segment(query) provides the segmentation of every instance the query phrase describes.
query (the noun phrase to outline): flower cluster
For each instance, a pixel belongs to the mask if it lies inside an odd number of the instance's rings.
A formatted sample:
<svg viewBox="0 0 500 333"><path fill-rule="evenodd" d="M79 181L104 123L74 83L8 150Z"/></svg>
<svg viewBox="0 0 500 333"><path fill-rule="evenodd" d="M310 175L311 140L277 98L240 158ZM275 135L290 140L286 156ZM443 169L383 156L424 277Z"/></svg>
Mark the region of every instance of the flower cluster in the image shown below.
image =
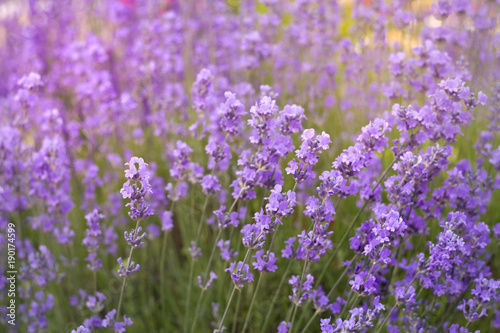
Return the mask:
<svg viewBox="0 0 500 333"><path fill-rule="evenodd" d="M99 270L102 266L102 260L97 258L97 251L99 248L99 244L102 239L102 233L100 225L99 220L104 218L104 215L100 214L95 210L85 216L89 228L86 230L85 237L82 242L86 246L88 247L89 254L85 260L89 262L88 267L90 270L95 271Z"/></svg>
<svg viewBox="0 0 500 333"><path fill-rule="evenodd" d="M311 290L314 282L314 278L310 273L305 277L305 281L301 281L301 277L294 275L290 278L288 282L292 288L292 293L289 297L291 301L299 306L303 304L309 297L308 291Z"/></svg>
<svg viewBox="0 0 500 333"><path fill-rule="evenodd" d="M130 199L130 202L125 205L131 208L130 209L129 215L131 219L137 221L142 220L153 214L153 211L149 204L148 205L145 199L147 194L152 192L151 186L149 182L150 173L147 165L142 158L132 157L129 162L125 163L129 168L125 172L125 176L127 180L120 191L124 199Z"/></svg>
<svg viewBox="0 0 500 333"><path fill-rule="evenodd" d="M233 261L227 269L225 269L226 272L230 272L231 278L236 288L240 289L244 287L245 283L248 283L253 281L253 275L249 270L249 265L244 263L240 261L236 265Z"/></svg>
<svg viewBox="0 0 500 333"><path fill-rule="evenodd" d="M312 332L463 332L500 330L499 268L500 226L495 205L500 187L500 5L498 1L443 0L415 1L214 0L84 1L43 0L22 5L10 0L0 6L0 217L0 253L0 296L7 306L0 307L0 332L14 325L19 332L169 331Z"/></svg>
<svg viewBox="0 0 500 333"><path fill-rule="evenodd" d="M287 174L292 174L296 183L301 183L310 178L314 178L315 176L312 167L317 164L321 151L329 149L330 140L330 136L324 132L320 135L317 136L314 129L305 129L301 136L302 142L300 149L296 150L297 162L294 158L288 163L288 167L286 169Z"/></svg>

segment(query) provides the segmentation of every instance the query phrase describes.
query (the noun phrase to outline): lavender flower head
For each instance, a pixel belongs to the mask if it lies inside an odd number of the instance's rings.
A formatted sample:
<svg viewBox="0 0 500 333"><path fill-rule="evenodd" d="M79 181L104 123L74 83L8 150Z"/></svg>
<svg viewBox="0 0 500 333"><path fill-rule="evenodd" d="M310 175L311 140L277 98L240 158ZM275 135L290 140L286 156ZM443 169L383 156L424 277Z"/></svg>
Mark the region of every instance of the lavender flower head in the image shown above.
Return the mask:
<svg viewBox="0 0 500 333"><path fill-rule="evenodd" d="M124 171L127 179L120 191L124 199L130 199L130 202L125 205L131 208L129 215L134 221L142 220L153 214L154 212L150 205L145 202L145 197L148 193L152 193L151 186L149 182L150 173L147 165L142 158L132 157L125 165L129 165L129 169Z"/></svg>
<svg viewBox="0 0 500 333"><path fill-rule="evenodd" d="M297 183L301 183L310 178L315 178L315 174L312 169L313 166L317 164L322 150L327 150L331 141L329 135L324 132L318 136L314 129L305 129L301 136L302 142L300 149L296 150L297 160L293 159L288 163L288 167L286 169L287 174L291 174Z"/></svg>
<svg viewBox="0 0 500 333"><path fill-rule="evenodd" d="M233 261L230 265L230 267L225 269L226 272L230 272L231 278L236 288L240 289L243 288L245 283L248 283L253 281L253 275L249 270L249 265L245 264L241 261L237 263Z"/></svg>
<svg viewBox="0 0 500 333"><path fill-rule="evenodd" d="M310 297L308 292L312 289L314 281L314 277L309 273L306 277L305 281L301 281L299 276L294 275L290 278L288 282L292 287L292 295L289 296L289 299L298 306L300 306Z"/></svg>
<svg viewBox="0 0 500 333"><path fill-rule="evenodd" d="M261 273L269 272L273 272L277 270L277 265L275 264L277 260L273 252L269 251L265 251L262 249L257 251L254 257L257 260L251 264Z"/></svg>
<svg viewBox="0 0 500 333"><path fill-rule="evenodd" d="M135 263L133 261L127 264L127 268L123 263L123 261L121 257L120 256L117 260L118 263L120 268L119 268L118 272L119 276L124 278L129 276L130 275L135 273L140 270L140 265Z"/></svg>
<svg viewBox="0 0 500 333"><path fill-rule="evenodd" d="M96 209L90 213L85 216L85 218L87 221L88 228L85 233L85 237L82 242L88 248L89 254L85 260L89 262L88 264L88 268L93 271L97 271L102 267L102 263L101 259L97 259L97 251L99 247L99 244L102 239L102 234L100 225L99 220L104 218L104 215L100 214Z"/></svg>
<svg viewBox="0 0 500 333"><path fill-rule="evenodd" d="M227 91L229 92L225 92L226 102L222 104L220 109L221 117L219 121L219 125L221 130L226 133L233 136L238 134L242 125L241 117L246 114L244 106L236 97L234 93Z"/></svg>
<svg viewBox="0 0 500 333"><path fill-rule="evenodd" d="M206 290L211 286L212 282L216 280L218 278L216 274L212 271L211 270L208 281L205 283L203 283L201 275L197 277L198 279L199 285L202 289Z"/></svg>

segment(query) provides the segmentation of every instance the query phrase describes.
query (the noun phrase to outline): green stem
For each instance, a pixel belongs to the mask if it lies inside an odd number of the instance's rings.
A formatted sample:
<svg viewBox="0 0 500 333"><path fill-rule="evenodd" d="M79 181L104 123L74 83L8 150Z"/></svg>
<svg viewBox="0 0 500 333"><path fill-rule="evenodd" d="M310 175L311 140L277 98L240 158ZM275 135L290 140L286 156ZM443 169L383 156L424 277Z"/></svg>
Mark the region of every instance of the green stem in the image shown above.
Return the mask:
<svg viewBox="0 0 500 333"><path fill-rule="evenodd" d="M302 292L302 287L305 275L306 272L308 267L309 261L309 251L307 251L306 254L306 258L304 262L303 269L301 274L300 283L297 295L298 295L300 301L301 290ZM290 327L288 332L293 333L293 325L295 321L297 308L297 303L294 302L293 305L292 317Z"/></svg>
<svg viewBox="0 0 500 333"><path fill-rule="evenodd" d="M248 325L248 324L255 300L258 293L259 287L260 287L260 283L262 279L262 275L263 274L259 275L256 287L247 313L243 328L241 332L242 333L244 333L245 332Z"/></svg>
<svg viewBox="0 0 500 333"><path fill-rule="evenodd" d="M301 332L303 333L307 332L308 327L309 327L320 312L317 309L313 315L306 324L305 326Z"/></svg>
<svg viewBox="0 0 500 333"><path fill-rule="evenodd" d="M93 272L94 288L94 294L97 294L97 275L95 269Z"/></svg>
<svg viewBox="0 0 500 333"><path fill-rule="evenodd" d="M326 271L333 261L339 249L347 239L351 230L354 226L361 214L368 204L368 201L365 201L350 224L347 230L344 234L341 240L336 247L335 251L331 255L323 269L318 279L317 278L316 286L319 285L324 276ZM397 159L395 158L384 171L378 180L373 190L375 191L381 183L385 178L394 164L396 163Z"/></svg>
<svg viewBox="0 0 500 333"><path fill-rule="evenodd" d="M192 324L190 332L193 333L195 329L197 320L198 319L198 315L200 311L202 301L204 293L205 293L206 289L202 289L199 297L198 300L195 312L195 316L193 320L193 324Z"/></svg>
<svg viewBox="0 0 500 333"><path fill-rule="evenodd" d="M276 225L275 232L274 230L273 236L269 245L268 250L268 251L272 251L272 247L276 237L277 233L278 230L280 225L278 225L280 224Z"/></svg>
<svg viewBox="0 0 500 333"><path fill-rule="evenodd" d="M350 289L347 299L347 301L343 308L341 314L340 312L339 318L342 318L346 312L351 302L351 300L353 293L352 289Z"/></svg>
<svg viewBox="0 0 500 333"><path fill-rule="evenodd" d="M213 260L218 241L219 241L222 233L222 228L219 228L219 230L216 239L212 248L211 255L210 255L206 270L204 276L204 281L206 281L210 270L211 264ZM241 189L238 195L231 206L227 214L231 213L235 207L243 191ZM248 251L247 254L248 256Z"/></svg>
<svg viewBox="0 0 500 333"><path fill-rule="evenodd" d="M333 286L327 295L327 298L330 298L332 294L347 272L349 268L355 261L359 255L357 253L351 260L348 266L347 265L339 278L338 278ZM308 328L312 323L313 321L320 313L317 309L314 314L306 324L304 328L301 332L306 333ZM302 315L300 319L301 321L302 319ZM305 314L305 312L302 313Z"/></svg>
<svg viewBox="0 0 500 333"><path fill-rule="evenodd" d="M248 248L248 249L245 255L243 262L243 264L246 264L247 261L251 250L251 248ZM261 236L259 234L259 236L257 238ZM262 232L261 233L262 235Z"/></svg>
<svg viewBox="0 0 500 333"><path fill-rule="evenodd" d="M190 271L189 273L188 290L185 305L185 309L184 328L184 332L187 332L188 326L189 316L188 316L191 294L194 272L194 265L195 261L194 258L191 258Z"/></svg>
<svg viewBox="0 0 500 333"><path fill-rule="evenodd" d="M115 321L117 320L120 314L120 313L122 302L124 291L125 286L126 282L126 277L123 278L123 280L120 295L119 301L117 309L116 318L115 316Z"/></svg>
<svg viewBox="0 0 500 333"><path fill-rule="evenodd" d="M210 257L208 262L203 281L207 281L208 275L210 271L210 267L214 256L217 245L222 233L222 229L220 227L215 241L212 249ZM198 299L197 306L195 312L195 314L191 328L191 332L194 332L194 330L198 317L202 299L203 295L204 295L205 289L202 289L202 290Z"/></svg>
<svg viewBox="0 0 500 333"><path fill-rule="evenodd" d="M356 261L359 256L357 253L351 260L348 266L346 266L343 272L339 278L337 280L327 295L328 298L332 296L331 295L334 291L345 275L352 264Z"/></svg>
<svg viewBox="0 0 500 333"><path fill-rule="evenodd" d="M119 318L121 309L124 291L124 290L126 283L127 278L126 275L123 279L120 295L119 301L116 314L115 321ZM127 270L128 270L130 266L130 262L134 248L132 246L131 248L127 263Z"/></svg>
<svg viewBox="0 0 500 333"><path fill-rule="evenodd" d="M222 230L220 227L219 230L217 234L216 239L212 248L211 254L209 258L206 270L204 276L204 281L206 281L207 280L211 265L212 262L214 257L217 246L217 244L221 237L222 231Z"/></svg>
<svg viewBox="0 0 500 333"><path fill-rule="evenodd" d="M235 292L237 288L234 286L229 299L225 310L223 316L221 320L218 328L218 332L222 332L221 331L225 318L226 317L231 303Z"/></svg>
<svg viewBox="0 0 500 333"><path fill-rule="evenodd" d="M381 324L381 325L376 332L377 333L378 333L382 330L385 325L385 324L395 309L397 308L398 304L397 302L396 302ZM418 276L419 274L417 273L412 279L408 285L405 289L404 293L406 293L409 288Z"/></svg>
<svg viewBox="0 0 500 333"><path fill-rule="evenodd" d="M396 303L391 309L387 316L384 319L381 325L377 331L375 332L378 333L379 333L385 325L385 324L397 306Z"/></svg>
<svg viewBox="0 0 500 333"><path fill-rule="evenodd" d="M292 312L291 322L290 326L289 331L291 333L293 332L292 328L294 327L293 325L295 321L297 309L297 307L296 303L293 303L292 308L293 309Z"/></svg>
<svg viewBox="0 0 500 333"><path fill-rule="evenodd" d="M292 307L291 306L287 314L285 322L288 322L286 323L290 322L290 318L292 314L292 312L294 308Z"/></svg>
<svg viewBox="0 0 500 333"><path fill-rule="evenodd" d="M288 265L284 273L283 274L275 293L271 303L271 305L267 312L265 320L261 330L261 332L267 332L267 326L271 315L273 311L278 298L282 287L290 269L292 265L293 261L294 260L290 260Z"/></svg>
<svg viewBox="0 0 500 333"><path fill-rule="evenodd" d="M198 244L199 240L201 236L202 229L204 224L203 222L206 214L206 208L207 210L209 196L206 196L205 201L203 207L202 214L199 223L195 244Z"/></svg>
<svg viewBox="0 0 500 333"><path fill-rule="evenodd" d="M235 199L232 204L227 214L230 214L233 210L235 208L236 204L241 196L241 195L243 192L243 190L240 190L240 191Z"/></svg>
<svg viewBox="0 0 500 333"><path fill-rule="evenodd" d="M119 301L116 314L115 321L119 318L121 309L124 291L127 278L126 275L123 279L123 281L121 289ZM127 261L127 270L131 269L130 268L131 260L134 248L135 247L131 247ZM139 219L136 223L135 229L133 230L137 231L138 228L141 221L141 219Z"/></svg>
<svg viewBox="0 0 500 333"><path fill-rule="evenodd" d="M335 249L331 256L330 256L319 277L317 280L316 285L317 286L320 284L327 270L330 266L335 258L339 250L343 244L347 239L349 235L349 233L357 221L364 209L368 204L368 201L365 201L362 206L358 211L356 215L351 222L347 230L338 244Z"/></svg>
<svg viewBox="0 0 500 333"><path fill-rule="evenodd" d="M164 308L165 304L165 296L166 298L165 289L165 264L167 245L167 241L168 233L164 231L164 234L161 248L160 265L160 286L161 294L160 296L161 302L160 304L164 311L167 310ZM174 209L175 205L175 201L172 201L171 205L170 210L172 213L172 219L173 217Z"/></svg>
<svg viewBox="0 0 500 333"><path fill-rule="evenodd" d="M168 233L166 232L164 232L161 250L160 264L161 268L160 273L160 279L162 287L163 290L164 278L165 271L164 268L164 263L166 256L167 243L167 239Z"/></svg>
<svg viewBox="0 0 500 333"><path fill-rule="evenodd" d="M238 316L240 309L242 297L243 292L239 292L238 294L236 306L236 309L233 316L233 322L232 320L233 326L231 332L234 333L236 332L237 324L238 320Z"/></svg>
<svg viewBox="0 0 500 333"><path fill-rule="evenodd" d="M186 297L185 308L184 328L184 332L187 332L188 326L189 317L188 315L189 311L191 294L194 276L194 261L195 263L194 257L191 257L191 262L188 283L188 289ZM197 234L195 242L196 247L201 236L202 229L208 203L209 196L206 196L201 216L199 223Z"/></svg>

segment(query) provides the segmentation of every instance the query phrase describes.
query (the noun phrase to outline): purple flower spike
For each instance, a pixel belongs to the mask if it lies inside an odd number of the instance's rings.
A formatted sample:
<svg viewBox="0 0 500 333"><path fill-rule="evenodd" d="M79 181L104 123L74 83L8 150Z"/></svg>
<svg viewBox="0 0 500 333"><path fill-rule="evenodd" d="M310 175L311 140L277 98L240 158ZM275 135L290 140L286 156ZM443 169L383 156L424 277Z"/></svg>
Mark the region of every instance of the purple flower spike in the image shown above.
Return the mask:
<svg viewBox="0 0 500 333"><path fill-rule="evenodd" d="M84 326L83 325L79 326L76 330L72 330L71 333L91 333L91 331L87 328Z"/></svg>
<svg viewBox="0 0 500 333"><path fill-rule="evenodd" d="M104 215L100 214L95 210L85 216L89 229L87 229L85 233L85 237L82 242L88 248L89 254L86 260L89 262L88 267L90 270L95 271L99 270L102 266L102 261L99 259L97 259L97 251L99 247L99 244L102 239L102 234L100 225L99 220L104 218Z"/></svg>
<svg viewBox="0 0 500 333"><path fill-rule="evenodd" d="M308 165L314 166L318 161L318 156L322 150L327 150L329 147L330 142L331 144L330 136L324 132L320 135L316 135L315 130L313 129L306 129L301 136L302 142L299 150L296 150L296 154L299 159Z"/></svg>
<svg viewBox="0 0 500 333"><path fill-rule="evenodd" d="M201 181L202 191L204 194L211 195L216 193L220 191L221 190L221 186L217 177L218 176L212 175L205 175L202 179Z"/></svg>
<svg viewBox="0 0 500 333"><path fill-rule="evenodd" d="M173 213L170 211L164 211L161 215L161 227L162 231L167 232L171 231L173 228L174 227L173 222Z"/></svg>
<svg viewBox="0 0 500 333"><path fill-rule="evenodd" d="M244 106L236 97L232 92L225 92L226 102L222 104L220 109L221 115L219 125L222 131L233 136L238 134L239 130L242 125L241 116L245 115L246 113Z"/></svg>
<svg viewBox="0 0 500 333"><path fill-rule="evenodd" d="M191 245L188 250L193 259L196 259L202 256L202 252L200 246L199 248L194 240L193 242L192 240Z"/></svg>
<svg viewBox="0 0 500 333"><path fill-rule="evenodd" d="M295 192L289 191L286 194L282 193L282 185L275 185L274 189L272 190L270 196L266 199L268 199L268 204L266 204L266 212L269 216L282 218L291 215L293 212L293 207L297 204Z"/></svg>
<svg viewBox="0 0 500 333"><path fill-rule="evenodd" d="M240 289L243 288L245 283L248 283L253 281L253 275L249 270L249 265L245 264L241 261L237 263L233 262L231 263L229 268L225 269L226 272L230 272L234 285L235 284L236 288Z"/></svg>
<svg viewBox="0 0 500 333"><path fill-rule="evenodd" d="M265 231L255 224L247 224L242 228L241 232L243 235L242 240L243 246L253 249L260 249L264 246L265 242Z"/></svg>
<svg viewBox="0 0 500 333"><path fill-rule="evenodd" d="M125 231L124 233L124 237L128 244L134 248L138 248L144 245L144 241L143 243L142 240L146 235L144 232L141 236L140 233L142 231L142 227L138 227L137 229L132 229L129 234L129 232Z"/></svg>
<svg viewBox="0 0 500 333"><path fill-rule="evenodd" d="M211 270L210 275L208 280L204 285L201 276L198 276L198 279L199 285L202 289L206 290L211 286L212 282L216 280L218 278L216 274L212 271Z"/></svg>
<svg viewBox="0 0 500 333"><path fill-rule="evenodd" d="M277 267L276 262L276 258L273 252L268 251L267 250L266 255L264 250L262 249L258 251L257 251L254 257L256 261L252 263L255 269L256 269L261 272L272 272L276 271Z"/></svg>
<svg viewBox="0 0 500 333"><path fill-rule="evenodd" d="M300 132L302 129L302 120L307 119L307 118L304 114L304 110L302 107L295 105L286 105L282 111L280 111L280 117L278 121L279 123L279 129L282 134L287 135Z"/></svg>
<svg viewBox="0 0 500 333"><path fill-rule="evenodd" d="M120 256L117 260L118 264L119 264L120 268L118 271L119 276L122 277L127 277L132 274L140 270L140 265L134 263L133 261L127 264L128 267L124 267L126 266L124 265L121 257Z"/></svg>
<svg viewBox="0 0 500 333"><path fill-rule="evenodd" d="M123 197L131 200L126 206L131 207L131 212L129 212L130 217L135 221L144 219L153 214L153 209L144 201L146 194L147 194L152 192L150 183L149 182L150 173L147 165L142 158L132 157L130 161L125 164L129 166L129 169L124 172L127 180L123 185L123 187L120 191Z"/></svg>
<svg viewBox="0 0 500 333"><path fill-rule="evenodd" d="M312 286L314 282L314 277L310 274L308 274L305 281L301 282L299 276L294 275L290 278L288 282L292 287L292 295L289 296L289 299L298 306L301 306L309 297L308 291L312 289ZM300 290L300 295L299 293Z"/></svg>
<svg viewBox="0 0 500 333"><path fill-rule="evenodd" d="M237 212L233 212L229 213L223 211L227 208L223 205L221 206L220 206L219 210L214 211L214 215L216 216L218 223L219 228L224 229L231 225L235 227L239 226L238 214Z"/></svg>
<svg viewBox="0 0 500 333"><path fill-rule="evenodd" d="M278 325L277 332L278 333L288 333L289 329L291 325L291 323L289 322L283 321Z"/></svg>
<svg viewBox="0 0 500 333"><path fill-rule="evenodd" d="M388 122L382 119L377 118L368 125L362 128L362 134L358 137L357 141L361 143L365 146L366 151L374 151L381 152L387 147L388 143L388 139L385 135L385 132L390 131Z"/></svg>
<svg viewBox="0 0 500 333"><path fill-rule="evenodd" d="M124 315L123 318L123 322L118 322L120 321L115 320L117 310L113 309L105 315L105 317L102 321L102 327L108 327L112 328L118 333L123 333L126 331L125 327L127 326L131 326L133 323L131 319Z"/></svg>
<svg viewBox="0 0 500 333"><path fill-rule="evenodd" d="M230 248L230 240L223 241L225 240L222 239L218 241L217 246L221 251L221 258L224 260L230 260L238 255L238 252Z"/></svg>

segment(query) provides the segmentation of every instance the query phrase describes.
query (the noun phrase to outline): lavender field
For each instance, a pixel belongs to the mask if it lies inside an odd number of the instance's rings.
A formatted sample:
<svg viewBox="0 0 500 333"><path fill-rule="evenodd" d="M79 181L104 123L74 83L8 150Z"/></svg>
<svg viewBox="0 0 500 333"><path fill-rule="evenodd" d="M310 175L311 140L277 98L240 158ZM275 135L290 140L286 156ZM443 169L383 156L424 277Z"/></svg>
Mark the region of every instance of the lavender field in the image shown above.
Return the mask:
<svg viewBox="0 0 500 333"><path fill-rule="evenodd" d="M0 10L0 333L170 332L195 333L418 332L500 332L500 0L2 0Z"/></svg>

